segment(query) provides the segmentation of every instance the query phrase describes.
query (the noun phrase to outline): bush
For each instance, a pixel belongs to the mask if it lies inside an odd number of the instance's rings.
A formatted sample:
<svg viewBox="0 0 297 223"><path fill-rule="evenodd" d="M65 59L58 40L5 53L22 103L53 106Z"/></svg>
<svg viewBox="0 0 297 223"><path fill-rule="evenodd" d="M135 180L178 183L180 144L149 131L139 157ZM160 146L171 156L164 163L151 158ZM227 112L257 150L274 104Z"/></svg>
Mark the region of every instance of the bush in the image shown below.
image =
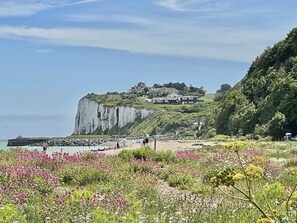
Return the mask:
<svg viewBox="0 0 297 223"><path fill-rule="evenodd" d="M207 132L205 138L207 139L212 138L216 136L216 129L214 128L210 128Z"/></svg>
<svg viewBox="0 0 297 223"><path fill-rule="evenodd" d="M152 158L152 157L154 153L154 151L149 147L144 147L133 151L133 155L135 159L141 159L146 160L150 158Z"/></svg>
<svg viewBox="0 0 297 223"><path fill-rule="evenodd" d="M216 135L209 139L212 141L226 141L230 140L230 136L226 135L224 135L218 134L220 135Z"/></svg>
<svg viewBox="0 0 297 223"><path fill-rule="evenodd" d="M107 173L99 169L89 168L89 167L87 168L81 168L79 172L78 171L78 175L76 178L77 183L80 185L84 186L88 184L96 183L101 182L108 182L109 178Z"/></svg>
<svg viewBox="0 0 297 223"><path fill-rule="evenodd" d="M91 215L92 222L109 223L114 222L118 222L119 220L117 215L104 209L100 208L95 210L94 210Z"/></svg>
<svg viewBox="0 0 297 223"><path fill-rule="evenodd" d="M118 155L119 158L126 161L128 160L132 160L134 158L133 151L131 150L122 150Z"/></svg>
<svg viewBox="0 0 297 223"><path fill-rule="evenodd" d="M3 223L20 222L25 222L25 218L19 213L17 207L15 205L11 204L8 204L6 205L0 209L0 222Z"/></svg>
<svg viewBox="0 0 297 223"><path fill-rule="evenodd" d="M178 173L178 174L171 176L168 178L168 182L169 186L174 187L178 187L182 189L185 189L192 186L195 181L195 177L190 174L184 173Z"/></svg>
<svg viewBox="0 0 297 223"><path fill-rule="evenodd" d="M62 182L67 184L70 185L74 185L78 184L82 186L89 184L101 182L107 182L109 179L108 174L104 171L95 167L83 166L71 166L73 165L61 170L59 173L59 177Z"/></svg>
<svg viewBox="0 0 297 223"><path fill-rule="evenodd" d="M167 163L174 162L176 161L176 157L174 153L170 151L158 151L156 152L155 152L152 158L154 161L159 162Z"/></svg>

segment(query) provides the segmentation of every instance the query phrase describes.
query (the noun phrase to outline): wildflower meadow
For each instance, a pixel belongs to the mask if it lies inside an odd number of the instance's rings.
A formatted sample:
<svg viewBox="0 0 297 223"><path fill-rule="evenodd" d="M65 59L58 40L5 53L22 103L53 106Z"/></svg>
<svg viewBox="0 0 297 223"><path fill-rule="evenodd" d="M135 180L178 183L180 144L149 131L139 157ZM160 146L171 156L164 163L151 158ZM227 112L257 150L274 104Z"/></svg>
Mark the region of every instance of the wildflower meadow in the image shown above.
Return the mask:
<svg viewBox="0 0 297 223"><path fill-rule="evenodd" d="M40 152L15 149L6 151L0 150L0 223L17 223L34 222L38 223L55 222L72 223L77 222L122 223L169 223L192 222L265 223L293 223L297 222L297 144L291 143L259 143L232 142L221 145L177 152L163 151L155 151L148 147L144 147L136 150L123 150L118 155L110 156L100 152L86 152L73 154L63 153L56 153L49 155Z"/></svg>

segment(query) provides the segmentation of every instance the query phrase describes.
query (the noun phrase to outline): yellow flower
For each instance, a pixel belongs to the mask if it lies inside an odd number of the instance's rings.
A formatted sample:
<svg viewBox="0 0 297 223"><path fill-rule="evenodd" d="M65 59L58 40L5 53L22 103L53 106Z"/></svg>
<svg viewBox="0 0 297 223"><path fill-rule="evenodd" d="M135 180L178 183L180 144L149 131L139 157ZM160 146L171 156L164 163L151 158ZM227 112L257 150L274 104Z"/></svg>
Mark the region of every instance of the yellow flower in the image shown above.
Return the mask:
<svg viewBox="0 0 297 223"><path fill-rule="evenodd" d="M253 165L263 166L267 164L268 162L268 161L265 157L261 156L256 156L252 157L252 158L248 160L248 163L255 164Z"/></svg>
<svg viewBox="0 0 297 223"><path fill-rule="evenodd" d="M240 173L237 173L233 176L233 180L236 181L240 181L244 180L244 175Z"/></svg>
<svg viewBox="0 0 297 223"><path fill-rule="evenodd" d="M242 149L248 145L248 143L240 141L236 141L238 142L233 142L226 144L224 148L229 151L235 152L239 152Z"/></svg>
<svg viewBox="0 0 297 223"><path fill-rule="evenodd" d="M292 175L297 176L297 167L293 167L289 168L289 173Z"/></svg>
<svg viewBox="0 0 297 223"><path fill-rule="evenodd" d="M214 183L218 180L217 179L216 177L212 177L210 180L210 183Z"/></svg>
<svg viewBox="0 0 297 223"><path fill-rule="evenodd" d="M256 223L274 223L274 221L270 219L266 218L260 218L262 219L258 219Z"/></svg>
<svg viewBox="0 0 297 223"><path fill-rule="evenodd" d="M250 164L245 170L246 173L248 177L253 178L261 178L263 175L264 174L264 170L260 167L256 166L252 164Z"/></svg>

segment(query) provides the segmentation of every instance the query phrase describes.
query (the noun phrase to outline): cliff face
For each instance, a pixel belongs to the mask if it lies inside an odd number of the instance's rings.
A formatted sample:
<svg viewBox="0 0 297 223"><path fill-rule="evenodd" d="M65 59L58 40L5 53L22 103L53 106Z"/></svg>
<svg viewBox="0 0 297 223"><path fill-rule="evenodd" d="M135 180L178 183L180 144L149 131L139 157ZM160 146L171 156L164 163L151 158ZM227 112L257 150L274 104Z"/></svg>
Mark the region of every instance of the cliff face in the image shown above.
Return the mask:
<svg viewBox="0 0 297 223"><path fill-rule="evenodd" d="M74 134L93 134L91 133L105 134L109 133L113 129L118 130L134 122L139 119L143 119L147 117L154 112L146 109L138 109L131 107L108 107L86 98L82 98L79 102L78 106L78 110L76 116Z"/></svg>

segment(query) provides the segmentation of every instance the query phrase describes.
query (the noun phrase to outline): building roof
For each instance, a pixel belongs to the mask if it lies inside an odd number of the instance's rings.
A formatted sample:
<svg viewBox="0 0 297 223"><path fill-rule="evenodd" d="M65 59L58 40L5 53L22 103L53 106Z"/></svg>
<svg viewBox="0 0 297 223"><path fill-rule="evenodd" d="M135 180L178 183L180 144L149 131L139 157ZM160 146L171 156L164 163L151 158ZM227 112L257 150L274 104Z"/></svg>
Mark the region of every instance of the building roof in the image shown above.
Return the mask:
<svg viewBox="0 0 297 223"><path fill-rule="evenodd" d="M159 98L154 98L152 99L153 101L158 100L175 100L175 101L179 98L167 97L161 97Z"/></svg>

